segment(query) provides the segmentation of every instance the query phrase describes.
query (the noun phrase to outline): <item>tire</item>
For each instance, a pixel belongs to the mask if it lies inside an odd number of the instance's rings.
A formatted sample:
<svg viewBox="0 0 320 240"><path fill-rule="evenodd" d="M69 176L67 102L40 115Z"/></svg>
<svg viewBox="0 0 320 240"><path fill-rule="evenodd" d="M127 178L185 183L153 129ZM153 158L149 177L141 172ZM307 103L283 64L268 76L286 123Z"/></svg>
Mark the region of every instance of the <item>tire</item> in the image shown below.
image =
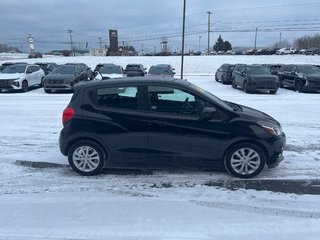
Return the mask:
<svg viewBox="0 0 320 240"><path fill-rule="evenodd" d="M44 85L44 76L43 78L42 76L41 81L39 85L39 87L43 87Z"/></svg>
<svg viewBox="0 0 320 240"><path fill-rule="evenodd" d="M250 93L250 91L248 89L247 83L248 82L244 81L243 86L243 91L246 93Z"/></svg>
<svg viewBox="0 0 320 240"><path fill-rule="evenodd" d="M270 94L276 94L277 90L272 90L271 89Z"/></svg>
<svg viewBox="0 0 320 240"><path fill-rule="evenodd" d="M234 79L232 79L232 88L237 89L237 85L235 83Z"/></svg>
<svg viewBox="0 0 320 240"><path fill-rule="evenodd" d="M217 74L215 74L215 81L219 82L218 77L217 79Z"/></svg>
<svg viewBox="0 0 320 240"><path fill-rule="evenodd" d="M279 79L279 87L282 88L284 87L283 81L280 77Z"/></svg>
<svg viewBox="0 0 320 240"><path fill-rule="evenodd" d="M243 178L249 178L253 177L257 175L261 172L264 167L266 163L266 157L264 151L260 148L254 144L248 143L243 143L234 146L227 150L225 157L225 167L228 172L232 175L236 177Z"/></svg>
<svg viewBox="0 0 320 240"><path fill-rule="evenodd" d="M297 80L294 87L295 91L302 92L303 92L302 89L302 82L298 80L298 82Z"/></svg>
<svg viewBox="0 0 320 240"><path fill-rule="evenodd" d="M21 91L23 92L27 92L29 89L28 81L26 80L25 79L22 83L22 86Z"/></svg>
<svg viewBox="0 0 320 240"><path fill-rule="evenodd" d="M221 82L222 84L226 84L224 78L224 76L221 77Z"/></svg>
<svg viewBox="0 0 320 240"><path fill-rule="evenodd" d="M106 158L103 149L99 145L94 142L90 141L79 141L71 146L68 152L68 159L69 163L73 170L81 175L86 176L92 176L100 174L103 169Z"/></svg>
<svg viewBox="0 0 320 240"><path fill-rule="evenodd" d="M45 93L52 93L52 90L48 89L44 89Z"/></svg>

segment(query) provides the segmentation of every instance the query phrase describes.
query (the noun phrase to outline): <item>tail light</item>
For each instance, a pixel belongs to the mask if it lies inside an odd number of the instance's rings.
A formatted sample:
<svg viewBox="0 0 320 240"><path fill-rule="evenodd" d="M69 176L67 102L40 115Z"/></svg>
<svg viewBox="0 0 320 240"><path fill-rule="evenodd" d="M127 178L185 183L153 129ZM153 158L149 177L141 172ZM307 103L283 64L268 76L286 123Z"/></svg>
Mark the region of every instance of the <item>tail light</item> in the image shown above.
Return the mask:
<svg viewBox="0 0 320 240"><path fill-rule="evenodd" d="M62 122L63 124L64 125L73 118L75 114L75 110L73 108L67 107L69 108L66 108L63 112Z"/></svg>

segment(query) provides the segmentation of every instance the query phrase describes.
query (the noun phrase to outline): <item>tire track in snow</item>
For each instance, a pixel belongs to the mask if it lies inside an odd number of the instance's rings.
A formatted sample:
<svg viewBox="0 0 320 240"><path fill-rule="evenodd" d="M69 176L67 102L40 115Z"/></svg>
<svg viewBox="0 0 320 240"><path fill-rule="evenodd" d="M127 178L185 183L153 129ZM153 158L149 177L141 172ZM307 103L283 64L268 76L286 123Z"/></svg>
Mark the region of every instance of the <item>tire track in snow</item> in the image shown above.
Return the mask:
<svg viewBox="0 0 320 240"><path fill-rule="evenodd" d="M226 202L215 202L190 200L192 201L189 201L193 204L199 205L200 206L213 208L226 210L230 210L244 212L250 212L267 215L274 216L282 216L300 218L305 218L320 219L320 212L306 211L302 210L286 209L274 207L268 207L256 206L245 204L240 203L240 204L236 203Z"/></svg>

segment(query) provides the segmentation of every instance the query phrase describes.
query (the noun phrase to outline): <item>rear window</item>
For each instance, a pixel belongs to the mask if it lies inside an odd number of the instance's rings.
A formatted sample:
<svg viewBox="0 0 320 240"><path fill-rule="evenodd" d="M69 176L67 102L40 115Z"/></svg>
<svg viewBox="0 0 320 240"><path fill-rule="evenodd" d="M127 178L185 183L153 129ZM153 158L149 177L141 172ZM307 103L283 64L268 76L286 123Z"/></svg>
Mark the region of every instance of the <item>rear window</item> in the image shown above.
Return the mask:
<svg viewBox="0 0 320 240"><path fill-rule="evenodd" d="M129 86L131 87L113 87L97 89L96 92L95 97L95 101L96 105L103 107L119 109L134 109L132 110L138 109L137 90L138 92L137 87L133 87Z"/></svg>

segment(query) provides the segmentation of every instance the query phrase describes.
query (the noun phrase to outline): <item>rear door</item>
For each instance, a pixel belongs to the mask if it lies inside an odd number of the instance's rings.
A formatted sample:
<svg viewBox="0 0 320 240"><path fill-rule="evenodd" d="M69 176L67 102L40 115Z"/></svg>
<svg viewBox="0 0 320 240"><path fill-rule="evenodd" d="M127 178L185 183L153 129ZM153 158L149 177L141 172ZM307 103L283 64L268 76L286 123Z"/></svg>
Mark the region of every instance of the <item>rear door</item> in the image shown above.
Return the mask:
<svg viewBox="0 0 320 240"><path fill-rule="evenodd" d="M104 143L108 152L108 163L113 166L129 166L136 167L144 163L148 155L147 140L147 135L148 125L144 118L145 111L141 109L140 102L139 89L137 85L109 86L101 87L92 91L90 94L93 100L93 108L84 105L84 111L87 111L86 116L89 116L86 122L86 128L91 128L87 130L98 136Z"/></svg>

